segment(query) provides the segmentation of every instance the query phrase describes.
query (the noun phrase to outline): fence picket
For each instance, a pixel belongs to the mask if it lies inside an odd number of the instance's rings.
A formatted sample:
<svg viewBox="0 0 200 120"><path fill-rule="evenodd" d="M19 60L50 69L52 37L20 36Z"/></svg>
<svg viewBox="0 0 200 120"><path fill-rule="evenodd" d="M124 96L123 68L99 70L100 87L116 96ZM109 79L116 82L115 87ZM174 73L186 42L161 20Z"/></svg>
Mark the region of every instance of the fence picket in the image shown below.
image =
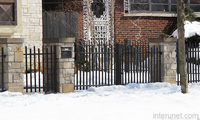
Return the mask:
<svg viewBox="0 0 200 120"><path fill-rule="evenodd" d="M4 77L4 60L6 56L5 54L4 56L4 49L2 46L1 51L1 56L0 54L1 60L1 73L2 77L1 75L0 86L0 92L2 92L6 91Z"/></svg>
<svg viewBox="0 0 200 120"><path fill-rule="evenodd" d="M38 61L39 71L41 71L40 66L40 49L38 47ZM39 85L39 92L41 92L41 79L40 72L38 72L39 79L38 77L39 81L38 79Z"/></svg>

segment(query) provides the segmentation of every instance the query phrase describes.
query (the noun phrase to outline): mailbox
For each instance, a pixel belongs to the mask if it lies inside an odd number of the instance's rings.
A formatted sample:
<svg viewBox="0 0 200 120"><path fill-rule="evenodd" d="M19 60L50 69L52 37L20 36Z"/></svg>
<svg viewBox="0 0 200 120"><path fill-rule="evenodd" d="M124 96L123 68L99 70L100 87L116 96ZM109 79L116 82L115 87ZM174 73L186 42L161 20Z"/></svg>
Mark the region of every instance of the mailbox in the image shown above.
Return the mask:
<svg viewBox="0 0 200 120"><path fill-rule="evenodd" d="M72 47L61 47L61 58L72 58Z"/></svg>

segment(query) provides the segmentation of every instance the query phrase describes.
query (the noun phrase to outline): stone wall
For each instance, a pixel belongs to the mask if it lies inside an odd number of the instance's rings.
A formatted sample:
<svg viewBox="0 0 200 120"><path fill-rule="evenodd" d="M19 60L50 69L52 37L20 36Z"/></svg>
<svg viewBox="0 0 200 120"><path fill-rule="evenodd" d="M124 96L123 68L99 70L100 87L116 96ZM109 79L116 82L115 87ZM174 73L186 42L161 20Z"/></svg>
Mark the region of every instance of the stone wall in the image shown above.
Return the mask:
<svg viewBox="0 0 200 120"><path fill-rule="evenodd" d="M23 48L23 39L17 38L0 38L0 51L1 53L3 47L4 49L4 55L6 55L4 58L4 82L5 90L7 90L11 92L19 92L23 93L23 84L24 76L23 72L24 66L24 59L22 50ZM1 64L0 65L2 68ZM1 82L1 77L0 80Z"/></svg>
<svg viewBox="0 0 200 120"><path fill-rule="evenodd" d="M58 92L63 93L73 92L74 90L74 68L75 70L74 59L75 59L74 48L75 38L57 38L53 39L53 38L51 39L45 39L43 40L44 44L45 47L56 46L57 56L57 75L57 84ZM69 49L67 48L72 48L72 56L69 58L64 58L67 56L62 55L62 49Z"/></svg>
<svg viewBox="0 0 200 120"><path fill-rule="evenodd" d="M41 47L42 45L42 38L43 34L42 29L42 0L17 0L17 25L3 25L5 26L0 25L0 37L13 38L23 38L24 40L24 46L32 47L33 46Z"/></svg>

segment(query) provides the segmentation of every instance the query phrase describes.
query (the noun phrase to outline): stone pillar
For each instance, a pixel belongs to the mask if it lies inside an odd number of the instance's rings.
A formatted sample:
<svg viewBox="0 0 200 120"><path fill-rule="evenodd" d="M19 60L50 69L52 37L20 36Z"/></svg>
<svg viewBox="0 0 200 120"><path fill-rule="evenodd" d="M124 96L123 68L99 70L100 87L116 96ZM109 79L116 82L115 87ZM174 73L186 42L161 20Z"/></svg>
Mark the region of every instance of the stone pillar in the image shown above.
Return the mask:
<svg viewBox="0 0 200 120"><path fill-rule="evenodd" d="M4 55L6 55L4 59L4 80L5 90L7 90L10 92L19 92L23 93L23 89L24 71L24 64L23 49L23 39L19 38L0 38L0 48L4 47ZM0 49L1 52L3 50L1 49Z"/></svg>
<svg viewBox="0 0 200 120"><path fill-rule="evenodd" d="M58 92L62 93L66 93L73 92L74 90L74 67L75 69L74 60L75 56L74 52L74 48L75 38L50 38L48 39L44 39L43 42L44 46L49 46L56 45L57 53L57 68L58 72L57 75L57 79L58 87L57 85L58 91Z"/></svg>
<svg viewBox="0 0 200 120"><path fill-rule="evenodd" d="M175 38L153 38L149 39L150 48L151 47L154 45L158 46L159 44L161 47L162 54L161 57L161 81L163 82L167 82L172 84L176 84L176 74L177 64L176 57L177 59L176 54L176 45L177 39Z"/></svg>

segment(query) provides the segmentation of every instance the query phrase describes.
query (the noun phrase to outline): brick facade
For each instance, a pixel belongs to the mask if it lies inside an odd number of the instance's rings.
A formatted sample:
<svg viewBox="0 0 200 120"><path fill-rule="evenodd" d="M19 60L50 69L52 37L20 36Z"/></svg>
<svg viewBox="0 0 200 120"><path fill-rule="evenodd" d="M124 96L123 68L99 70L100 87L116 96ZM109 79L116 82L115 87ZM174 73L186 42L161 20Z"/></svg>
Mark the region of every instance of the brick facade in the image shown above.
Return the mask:
<svg viewBox="0 0 200 120"><path fill-rule="evenodd" d="M149 39L147 38L159 38L160 34L164 33L169 34L171 34L176 28L176 18L174 17L144 17L128 16L124 16L123 1L124 0L116 0L115 6L114 29L114 35L115 41L121 41L125 39L137 40L141 40L144 41ZM78 39L83 39L83 21L82 0L63 0L65 1L64 8L68 8L67 12L68 11L78 12ZM71 6L72 7L67 7L67 6Z"/></svg>
<svg viewBox="0 0 200 120"><path fill-rule="evenodd" d="M83 39L84 38L83 29L83 12L81 12L83 11L79 12L78 17L78 39Z"/></svg>
<svg viewBox="0 0 200 120"><path fill-rule="evenodd" d="M176 18L174 17L140 17L128 16L124 16L123 1L124 0L116 0L115 9L115 41L127 39L136 40L140 40L145 41L143 40L148 40L148 38L159 38L160 34L164 33L169 34L170 34L175 30L176 26Z"/></svg>

